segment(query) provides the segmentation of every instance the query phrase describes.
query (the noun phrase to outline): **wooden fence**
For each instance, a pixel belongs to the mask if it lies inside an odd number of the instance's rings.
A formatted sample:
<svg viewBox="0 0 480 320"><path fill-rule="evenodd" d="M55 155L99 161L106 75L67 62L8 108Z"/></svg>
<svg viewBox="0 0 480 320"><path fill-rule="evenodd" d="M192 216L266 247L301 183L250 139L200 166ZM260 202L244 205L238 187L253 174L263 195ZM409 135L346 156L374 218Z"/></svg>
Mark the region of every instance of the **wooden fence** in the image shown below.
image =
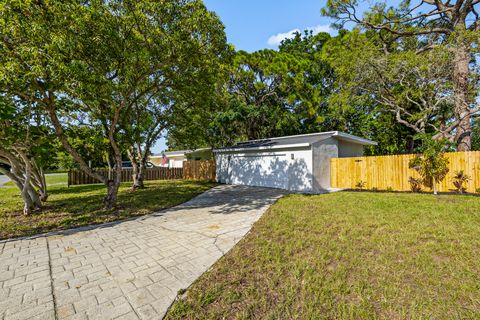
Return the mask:
<svg viewBox="0 0 480 320"><path fill-rule="evenodd" d="M408 180L410 177L419 178L419 174L413 169L409 169L409 161L416 156L412 154L408 155L380 156L345 158L331 158L331 184L333 188L351 189L355 189L357 184L362 181L365 184L364 189L370 189L404 191L411 191L411 186ZM468 192L476 192L480 187L480 151L473 152L458 152L444 154L449 161L449 172L446 178L440 183L437 186L439 192L451 192L455 190L452 182L454 174L458 171L462 170L472 179L466 184Z"/></svg>
<svg viewBox="0 0 480 320"><path fill-rule="evenodd" d="M183 162L183 179L192 180L210 180L214 181L216 176L216 167L215 160L191 160Z"/></svg>
<svg viewBox="0 0 480 320"><path fill-rule="evenodd" d="M215 161L211 160L206 161L188 161L184 162L184 168L173 168L155 167L146 169L145 180L172 180L177 179L200 180L215 180ZM80 170L70 170L68 173L68 186L75 185L96 184L100 182ZM133 181L132 172L134 171L130 168L123 168L121 175L121 182L128 182ZM109 169L97 169L96 171L104 176L109 176Z"/></svg>

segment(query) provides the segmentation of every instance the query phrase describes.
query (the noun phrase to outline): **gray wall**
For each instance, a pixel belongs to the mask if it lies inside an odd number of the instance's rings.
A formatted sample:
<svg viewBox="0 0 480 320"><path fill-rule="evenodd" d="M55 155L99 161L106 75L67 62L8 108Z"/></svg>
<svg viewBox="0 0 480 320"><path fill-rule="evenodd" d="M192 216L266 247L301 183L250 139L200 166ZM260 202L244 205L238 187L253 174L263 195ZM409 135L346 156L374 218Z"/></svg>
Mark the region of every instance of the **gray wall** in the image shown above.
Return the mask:
<svg viewBox="0 0 480 320"><path fill-rule="evenodd" d="M331 185L330 182L330 159L338 157L339 153L338 140L332 137L325 140L312 144L313 170L313 188L314 192L321 192L329 189Z"/></svg>
<svg viewBox="0 0 480 320"><path fill-rule="evenodd" d="M341 140L338 140L339 150L338 156L339 158L352 157L363 156L364 152L364 146L359 144L345 141Z"/></svg>

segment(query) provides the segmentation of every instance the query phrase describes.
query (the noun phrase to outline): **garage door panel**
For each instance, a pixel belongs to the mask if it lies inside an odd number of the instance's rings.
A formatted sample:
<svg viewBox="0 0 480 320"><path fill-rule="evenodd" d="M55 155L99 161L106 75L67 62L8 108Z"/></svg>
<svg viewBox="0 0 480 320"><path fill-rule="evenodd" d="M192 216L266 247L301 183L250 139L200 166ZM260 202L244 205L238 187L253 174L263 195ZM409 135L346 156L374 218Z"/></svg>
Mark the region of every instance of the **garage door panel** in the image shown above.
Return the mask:
<svg viewBox="0 0 480 320"><path fill-rule="evenodd" d="M288 188L288 163L286 155L276 155L272 156L232 156L229 167L230 171L230 183L235 184L281 188L285 189Z"/></svg>

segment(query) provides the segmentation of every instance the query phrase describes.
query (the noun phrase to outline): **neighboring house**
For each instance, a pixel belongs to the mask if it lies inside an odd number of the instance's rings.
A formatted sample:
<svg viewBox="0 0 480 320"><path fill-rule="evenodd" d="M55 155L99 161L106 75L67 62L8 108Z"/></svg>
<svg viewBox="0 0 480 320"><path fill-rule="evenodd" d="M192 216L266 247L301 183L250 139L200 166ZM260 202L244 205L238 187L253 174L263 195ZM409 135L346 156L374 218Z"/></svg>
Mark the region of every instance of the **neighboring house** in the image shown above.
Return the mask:
<svg viewBox="0 0 480 320"><path fill-rule="evenodd" d="M154 165L162 167L177 168L182 168L183 166L183 162L186 161L186 157L185 153L189 151L185 150L179 150L181 151L163 152L163 153L150 156L149 161L153 163Z"/></svg>
<svg viewBox="0 0 480 320"><path fill-rule="evenodd" d="M211 148L202 148L204 149L190 150L184 150L165 152L159 154L153 155L149 157L149 161L153 163L154 165L162 167L175 168L183 168L183 162L189 160L206 160L212 158L212 153Z"/></svg>
<svg viewBox="0 0 480 320"><path fill-rule="evenodd" d="M216 162L216 174L218 182L230 184L270 187L310 193L320 193L330 189L330 158L362 156L365 146L376 145L376 142L340 132L327 132L248 141L239 143L233 146L214 150Z"/></svg>

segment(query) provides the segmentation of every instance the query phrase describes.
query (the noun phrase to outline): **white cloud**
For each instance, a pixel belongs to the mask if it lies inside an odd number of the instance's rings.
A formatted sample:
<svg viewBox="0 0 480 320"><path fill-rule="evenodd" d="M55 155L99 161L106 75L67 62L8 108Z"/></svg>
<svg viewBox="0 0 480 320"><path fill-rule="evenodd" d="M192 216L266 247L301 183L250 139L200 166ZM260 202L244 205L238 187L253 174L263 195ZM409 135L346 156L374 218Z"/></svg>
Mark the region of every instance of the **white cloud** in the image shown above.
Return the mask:
<svg viewBox="0 0 480 320"><path fill-rule="evenodd" d="M275 35L270 36L267 42L269 46L278 46L282 41L286 39L290 39L294 37L295 33L303 33L303 31L297 28L284 33L279 33ZM308 30L313 32L314 35L323 32L331 33L333 31L332 30L329 25L316 25L318 26L304 28L304 30Z"/></svg>

